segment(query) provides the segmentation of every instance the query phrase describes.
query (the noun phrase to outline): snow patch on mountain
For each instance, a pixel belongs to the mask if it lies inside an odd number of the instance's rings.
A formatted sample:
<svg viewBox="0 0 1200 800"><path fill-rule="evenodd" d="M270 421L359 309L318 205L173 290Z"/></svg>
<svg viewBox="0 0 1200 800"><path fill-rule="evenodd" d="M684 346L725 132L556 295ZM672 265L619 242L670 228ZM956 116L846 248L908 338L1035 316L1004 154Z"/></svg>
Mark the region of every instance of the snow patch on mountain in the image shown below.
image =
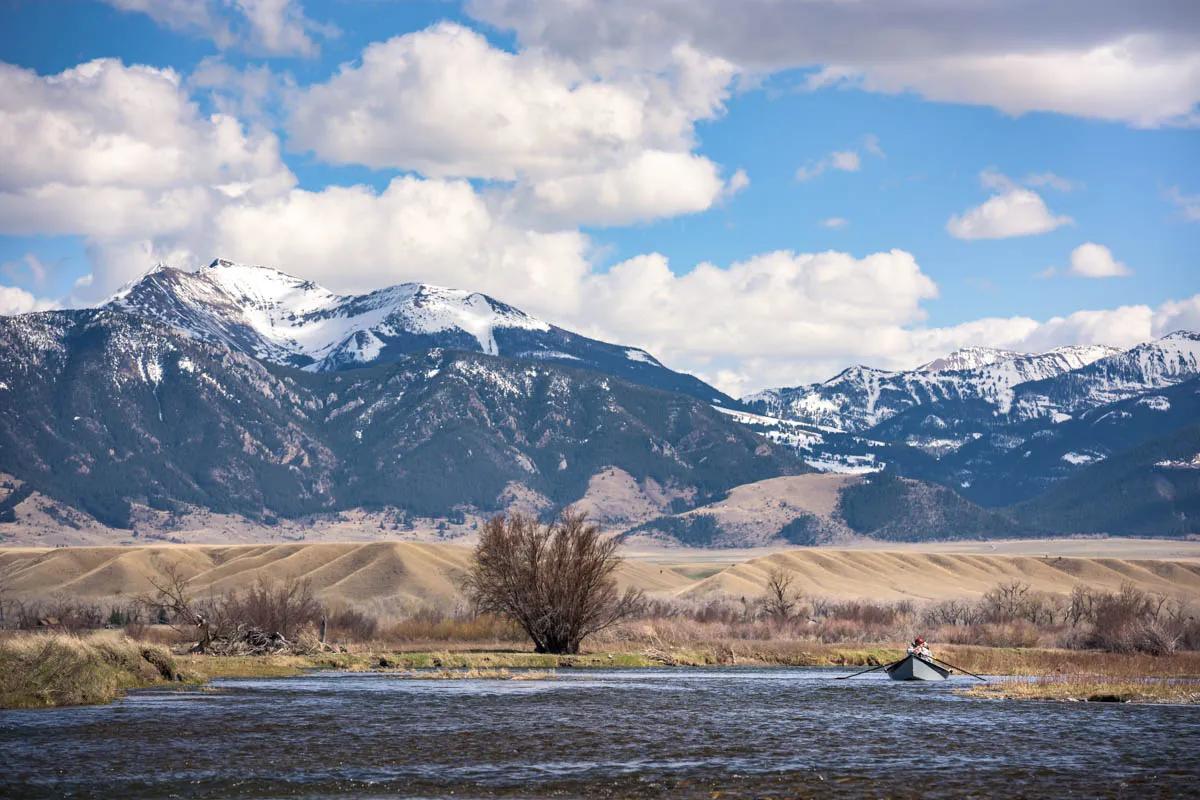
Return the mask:
<svg viewBox="0 0 1200 800"><path fill-rule="evenodd" d="M632 361L659 365L659 362L642 349L625 349L625 357Z"/></svg>
<svg viewBox="0 0 1200 800"><path fill-rule="evenodd" d="M1170 402L1167 398L1160 395L1154 395L1141 398L1137 401L1137 405L1141 405L1155 411L1164 412L1169 411L1171 407Z"/></svg>

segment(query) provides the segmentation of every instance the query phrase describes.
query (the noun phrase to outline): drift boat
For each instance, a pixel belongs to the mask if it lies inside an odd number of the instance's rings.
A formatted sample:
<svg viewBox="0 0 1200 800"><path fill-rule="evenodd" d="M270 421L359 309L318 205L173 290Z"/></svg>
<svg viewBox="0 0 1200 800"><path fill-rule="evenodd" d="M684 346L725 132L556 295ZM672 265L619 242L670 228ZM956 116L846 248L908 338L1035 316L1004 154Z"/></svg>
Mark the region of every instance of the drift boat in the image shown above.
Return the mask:
<svg viewBox="0 0 1200 800"><path fill-rule="evenodd" d="M951 671L940 666L927 659L919 657L914 654L910 654L902 660L886 667L885 670L892 680L903 681L937 681L944 680L949 677Z"/></svg>

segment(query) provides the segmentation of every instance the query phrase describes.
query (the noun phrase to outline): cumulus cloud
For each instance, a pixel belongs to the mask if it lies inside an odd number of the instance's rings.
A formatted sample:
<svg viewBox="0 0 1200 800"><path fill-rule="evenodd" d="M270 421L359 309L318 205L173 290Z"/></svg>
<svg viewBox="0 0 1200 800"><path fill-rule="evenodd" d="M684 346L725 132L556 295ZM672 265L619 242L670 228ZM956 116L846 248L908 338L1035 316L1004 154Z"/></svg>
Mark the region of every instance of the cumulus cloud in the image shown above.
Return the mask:
<svg viewBox="0 0 1200 800"><path fill-rule="evenodd" d="M575 224L616 225L698 212L707 209L723 195L732 195L749 184L744 172L735 173L727 185L720 176L718 167L706 158L688 153L651 150L642 153L620 167L584 174L573 174L518 186L510 195L512 204L534 225L570 226Z"/></svg>
<svg viewBox="0 0 1200 800"><path fill-rule="evenodd" d="M337 35L337 27L316 22L306 16L300 3L295 0L105 0L111 5L123 11L144 13L161 25L173 30L209 37L220 50L237 47L255 54L274 56L315 56L320 50L316 39Z"/></svg>
<svg viewBox="0 0 1200 800"><path fill-rule="evenodd" d="M763 254L722 268L705 262L680 275L673 273L665 256L654 254L635 257L612 267L608 272L589 274L583 282L583 293L590 301L571 319L578 327L601 337L625 339L647 347L671 364L717 380L720 372L726 389L758 388L773 381L786 382L850 357L883 359L906 325L923 319L921 300L937 296L936 284L922 272L911 254L896 250L857 258L842 252L808 254L781 251Z"/></svg>
<svg viewBox="0 0 1200 800"><path fill-rule="evenodd" d="M0 176L0 234L81 234L99 237L163 234L183 230L230 198L261 198L289 188L295 179L280 160L277 137L266 131L249 131L228 115L203 116L185 94L177 73L101 59L49 76L0 63L0 158L6 165Z"/></svg>
<svg viewBox="0 0 1200 800"><path fill-rule="evenodd" d="M296 179L281 161L277 136L264 129L246 126L230 114L202 114L173 70L126 65L111 59L98 59L47 77L8 64L0 64L0 159L6 166L0 174L0 233L20 235L83 235L97 272L88 292L106 292L152 263L143 259L118 264L112 253L152 254L134 243L149 241L154 254L187 251L180 243L211 239L210 224L221 209L233 204L254 204L290 191Z"/></svg>
<svg viewBox="0 0 1200 800"><path fill-rule="evenodd" d="M531 49L513 53L491 46L482 35L457 24L445 23L367 46L359 63L345 65L329 81L299 90L292 97L288 127L294 144L332 162L414 170L431 177L468 177L517 182L521 206L557 222L614 224L704 210L726 191L717 165L693 152L695 122L720 114L733 72L731 65L678 45L662 70L647 72L585 70L575 63Z"/></svg>
<svg viewBox="0 0 1200 800"><path fill-rule="evenodd" d="M1020 186L1002 174L992 170L985 170L981 175L981 185L996 192L983 203L960 214L951 216L946 225L946 229L952 236L962 239L993 239L1042 234L1073 222L1069 216L1056 216L1049 209L1040 195L1029 189Z"/></svg>
<svg viewBox="0 0 1200 800"><path fill-rule="evenodd" d="M1193 4L1154 0L1131 4L1117 0L986 0L969 3L874 0L850 3L832 0L786 4L773 0L744 0L733 15L720 0L578 0L569 4L545 0L471 0L468 9L478 18L515 31L525 45L544 47L577 59L656 64L665 43L684 41L701 51L725 59L752 74L823 65L809 84L813 88L849 83L874 92L912 91L933 100L990 105L1011 114L1047 111L1149 126L1200 123L1195 107L1200 103L1200 7Z"/></svg>
<svg viewBox="0 0 1200 800"><path fill-rule="evenodd" d="M1103 278L1127 276L1133 273L1125 264L1115 259L1109 249L1102 245L1090 242L1086 242L1073 250L1070 257L1070 274L1086 278Z"/></svg>
<svg viewBox="0 0 1200 800"><path fill-rule="evenodd" d="M0 315L13 315L56 308L56 303L48 299L35 297L32 293L17 287L0 285Z"/></svg>

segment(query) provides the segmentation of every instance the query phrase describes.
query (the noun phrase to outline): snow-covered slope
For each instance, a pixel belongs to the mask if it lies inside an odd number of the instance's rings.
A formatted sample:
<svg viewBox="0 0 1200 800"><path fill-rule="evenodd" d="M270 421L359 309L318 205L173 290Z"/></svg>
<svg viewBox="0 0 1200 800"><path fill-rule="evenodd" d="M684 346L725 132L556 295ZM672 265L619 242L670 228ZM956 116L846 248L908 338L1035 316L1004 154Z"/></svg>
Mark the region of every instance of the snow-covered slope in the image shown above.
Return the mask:
<svg viewBox="0 0 1200 800"><path fill-rule="evenodd" d="M910 408L956 400L982 400L994 405L1000 413L1007 413L1012 402L1014 388L1024 383L1052 378L1080 368L1096 360L1119 352L1114 347L1060 347L1042 354L1023 354L985 348L971 348L959 351L910 371L893 372L861 366L852 367L823 382L800 387L766 390L743 398L743 402L762 413L844 431L864 431ZM975 365L967 369L955 368L961 365Z"/></svg>
<svg viewBox="0 0 1200 800"><path fill-rule="evenodd" d="M601 342L561 329L484 294L417 283L406 283L355 296L338 295L317 284L268 267L244 265L218 259L194 272L159 265L110 299L108 307L163 322L206 341L218 342L263 360L320 372L392 361L406 354L437 348L480 352L491 355L549 361L600 371L654 387L686 393L710 403L734 405L731 399L694 377L673 372L643 350Z"/></svg>
<svg viewBox="0 0 1200 800"><path fill-rule="evenodd" d="M1091 362L1055 379L1040 381L1021 387L1015 394L1012 411L1017 417L1028 418L1055 415L1072 415L1078 412L1177 384L1200 374L1200 333L1178 331L1155 341L1145 343Z"/></svg>

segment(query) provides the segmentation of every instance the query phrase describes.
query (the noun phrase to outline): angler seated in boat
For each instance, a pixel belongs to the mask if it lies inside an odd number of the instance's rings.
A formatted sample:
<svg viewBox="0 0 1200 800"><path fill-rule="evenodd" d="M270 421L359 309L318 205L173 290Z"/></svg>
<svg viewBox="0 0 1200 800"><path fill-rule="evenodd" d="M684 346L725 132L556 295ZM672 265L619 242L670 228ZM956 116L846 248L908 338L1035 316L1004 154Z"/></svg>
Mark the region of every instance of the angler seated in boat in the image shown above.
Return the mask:
<svg viewBox="0 0 1200 800"><path fill-rule="evenodd" d="M907 648L907 654L917 656L923 659L933 659L932 654L923 637L917 636Z"/></svg>

